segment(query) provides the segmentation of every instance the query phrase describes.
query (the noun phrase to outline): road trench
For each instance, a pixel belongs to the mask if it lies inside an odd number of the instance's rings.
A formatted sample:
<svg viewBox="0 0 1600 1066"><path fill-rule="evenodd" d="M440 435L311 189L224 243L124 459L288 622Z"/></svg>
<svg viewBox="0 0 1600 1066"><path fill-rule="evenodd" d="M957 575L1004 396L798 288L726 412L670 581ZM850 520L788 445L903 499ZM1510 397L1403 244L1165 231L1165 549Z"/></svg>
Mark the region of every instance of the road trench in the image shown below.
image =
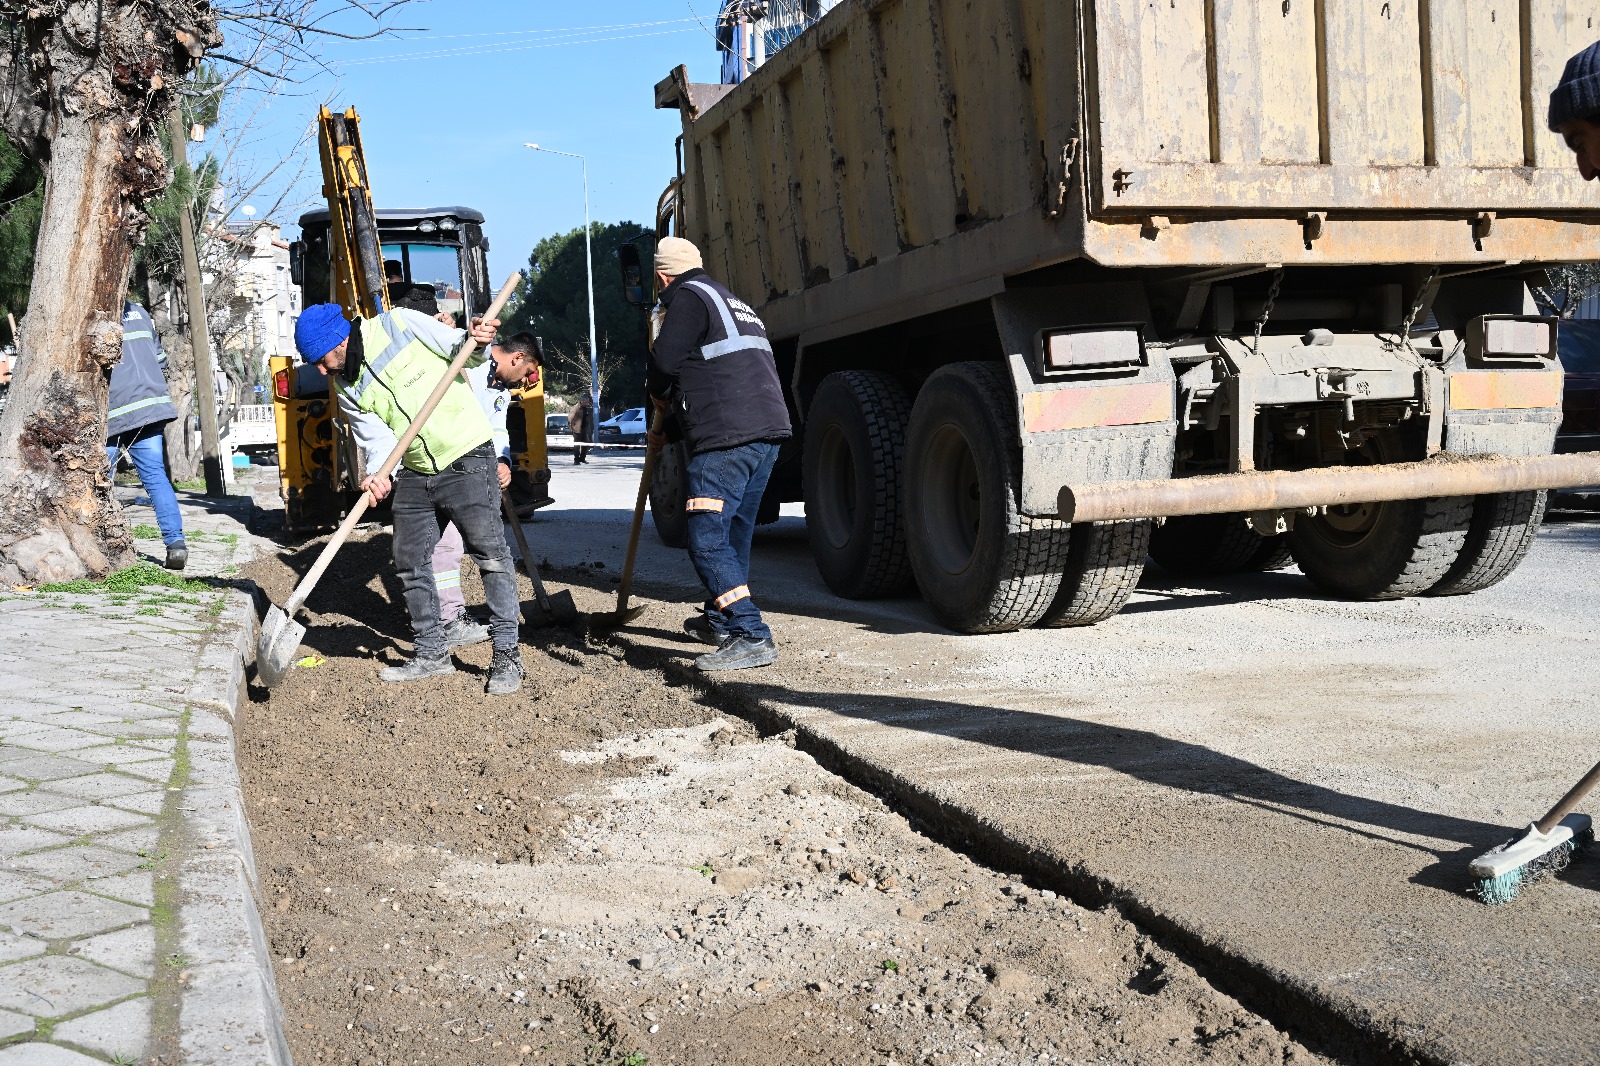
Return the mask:
<svg viewBox="0 0 1600 1066"><path fill-rule="evenodd" d="M1218 987L1217 975L1170 949L1108 905L1094 910L991 864L983 840L950 839L948 827L919 822L821 766L795 736L692 684L645 653L558 629L523 630L527 685L512 701L482 696L488 646L459 650L457 675L397 687L376 681L376 669L410 644L383 532L349 546L313 600L305 649L319 665L297 668L271 696L255 688L239 726L240 756L268 936L294 1058L301 1063L962 1063L966 1062L1313 1063L1357 1058L1350 1046L1308 1045L1309 1032L1286 1032ZM245 574L280 601L315 554L317 542L256 562ZM564 572L583 610L606 609L609 573ZM469 603L482 601L475 575L464 573ZM663 627L670 610L655 610L643 624Z"/></svg>

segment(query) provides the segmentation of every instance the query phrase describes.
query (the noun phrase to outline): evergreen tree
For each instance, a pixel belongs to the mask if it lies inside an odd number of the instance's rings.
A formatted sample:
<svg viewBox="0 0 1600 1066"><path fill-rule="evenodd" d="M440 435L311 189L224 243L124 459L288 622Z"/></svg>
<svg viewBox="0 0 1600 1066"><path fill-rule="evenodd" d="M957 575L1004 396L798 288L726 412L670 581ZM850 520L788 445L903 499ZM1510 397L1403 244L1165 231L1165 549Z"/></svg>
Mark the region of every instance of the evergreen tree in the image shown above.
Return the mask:
<svg viewBox="0 0 1600 1066"><path fill-rule="evenodd" d="M25 311L32 272L43 196L44 176L37 166L25 158L4 135L0 133L0 322L8 312L20 320ZM8 343L16 342L8 333L4 334Z"/></svg>

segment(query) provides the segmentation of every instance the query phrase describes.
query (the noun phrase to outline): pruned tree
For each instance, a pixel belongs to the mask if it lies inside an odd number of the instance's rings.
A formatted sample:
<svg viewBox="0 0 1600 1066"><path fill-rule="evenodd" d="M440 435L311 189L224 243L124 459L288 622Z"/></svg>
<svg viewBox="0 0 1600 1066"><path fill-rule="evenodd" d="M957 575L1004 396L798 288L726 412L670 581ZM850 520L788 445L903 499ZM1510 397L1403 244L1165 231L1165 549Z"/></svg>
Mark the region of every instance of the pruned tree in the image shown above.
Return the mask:
<svg viewBox="0 0 1600 1066"><path fill-rule="evenodd" d="M161 146L182 79L208 54L241 70L271 69L262 59L285 55L311 61L317 35L361 37L385 32L384 18L405 0L218 0L0 0L0 132L46 173L28 310L21 326L21 358L0 423L0 580L16 583L102 575L132 559L131 538L112 493L103 449L108 374L121 354L121 306L134 247L145 235L150 201L166 187L172 174ZM337 20L347 12L368 20L361 32L347 32Z"/></svg>
<svg viewBox="0 0 1600 1066"><path fill-rule="evenodd" d="M1564 319L1572 318L1587 299L1600 293L1600 264L1584 263L1549 268L1546 272L1547 284L1532 288L1535 299L1543 313Z"/></svg>

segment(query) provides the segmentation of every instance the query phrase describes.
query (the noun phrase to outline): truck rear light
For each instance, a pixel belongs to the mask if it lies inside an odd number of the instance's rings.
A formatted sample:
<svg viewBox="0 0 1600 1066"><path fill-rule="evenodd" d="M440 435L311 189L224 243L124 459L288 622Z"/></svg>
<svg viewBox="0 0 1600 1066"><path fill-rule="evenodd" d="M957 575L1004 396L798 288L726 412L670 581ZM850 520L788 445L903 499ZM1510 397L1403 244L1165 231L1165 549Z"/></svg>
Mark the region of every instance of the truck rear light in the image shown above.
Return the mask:
<svg viewBox="0 0 1600 1066"><path fill-rule="evenodd" d="M290 397L289 378L289 369L280 369L273 376L274 398L281 400L286 400Z"/></svg>
<svg viewBox="0 0 1600 1066"><path fill-rule="evenodd" d="M1101 329L1054 332L1048 332L1042 337L1043 351L1043 369L1046 373L1093 369L1107 369L1142 366L1144 361L1140 333L1131 329Z"/></svg>
<svg viewBox="0 0 1600 1066"><path fill-rule="evenodd" d="M1515 362L1553 358L1556 349L1554 320L1543 318L1504 316L1481 316L1468 323L1468 356L1470 360L1489 362Z"/></svg>

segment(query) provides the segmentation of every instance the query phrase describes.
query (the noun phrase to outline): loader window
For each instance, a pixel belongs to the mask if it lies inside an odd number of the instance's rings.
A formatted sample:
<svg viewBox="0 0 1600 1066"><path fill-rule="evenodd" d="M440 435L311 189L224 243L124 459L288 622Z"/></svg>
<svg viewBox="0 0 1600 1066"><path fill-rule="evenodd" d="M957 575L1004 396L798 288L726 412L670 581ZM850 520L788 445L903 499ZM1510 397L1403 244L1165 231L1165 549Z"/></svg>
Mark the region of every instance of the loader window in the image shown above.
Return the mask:
<svg viewBox="0 0 1600 1066"><path fill-rule="evenodd" d="M405 280L417 284L433 285L438 310L453 313L463 312L464 306L459 249L453 246L406 243L382 245L382 256L385 261L396 260L402 264Z"/></svg>

